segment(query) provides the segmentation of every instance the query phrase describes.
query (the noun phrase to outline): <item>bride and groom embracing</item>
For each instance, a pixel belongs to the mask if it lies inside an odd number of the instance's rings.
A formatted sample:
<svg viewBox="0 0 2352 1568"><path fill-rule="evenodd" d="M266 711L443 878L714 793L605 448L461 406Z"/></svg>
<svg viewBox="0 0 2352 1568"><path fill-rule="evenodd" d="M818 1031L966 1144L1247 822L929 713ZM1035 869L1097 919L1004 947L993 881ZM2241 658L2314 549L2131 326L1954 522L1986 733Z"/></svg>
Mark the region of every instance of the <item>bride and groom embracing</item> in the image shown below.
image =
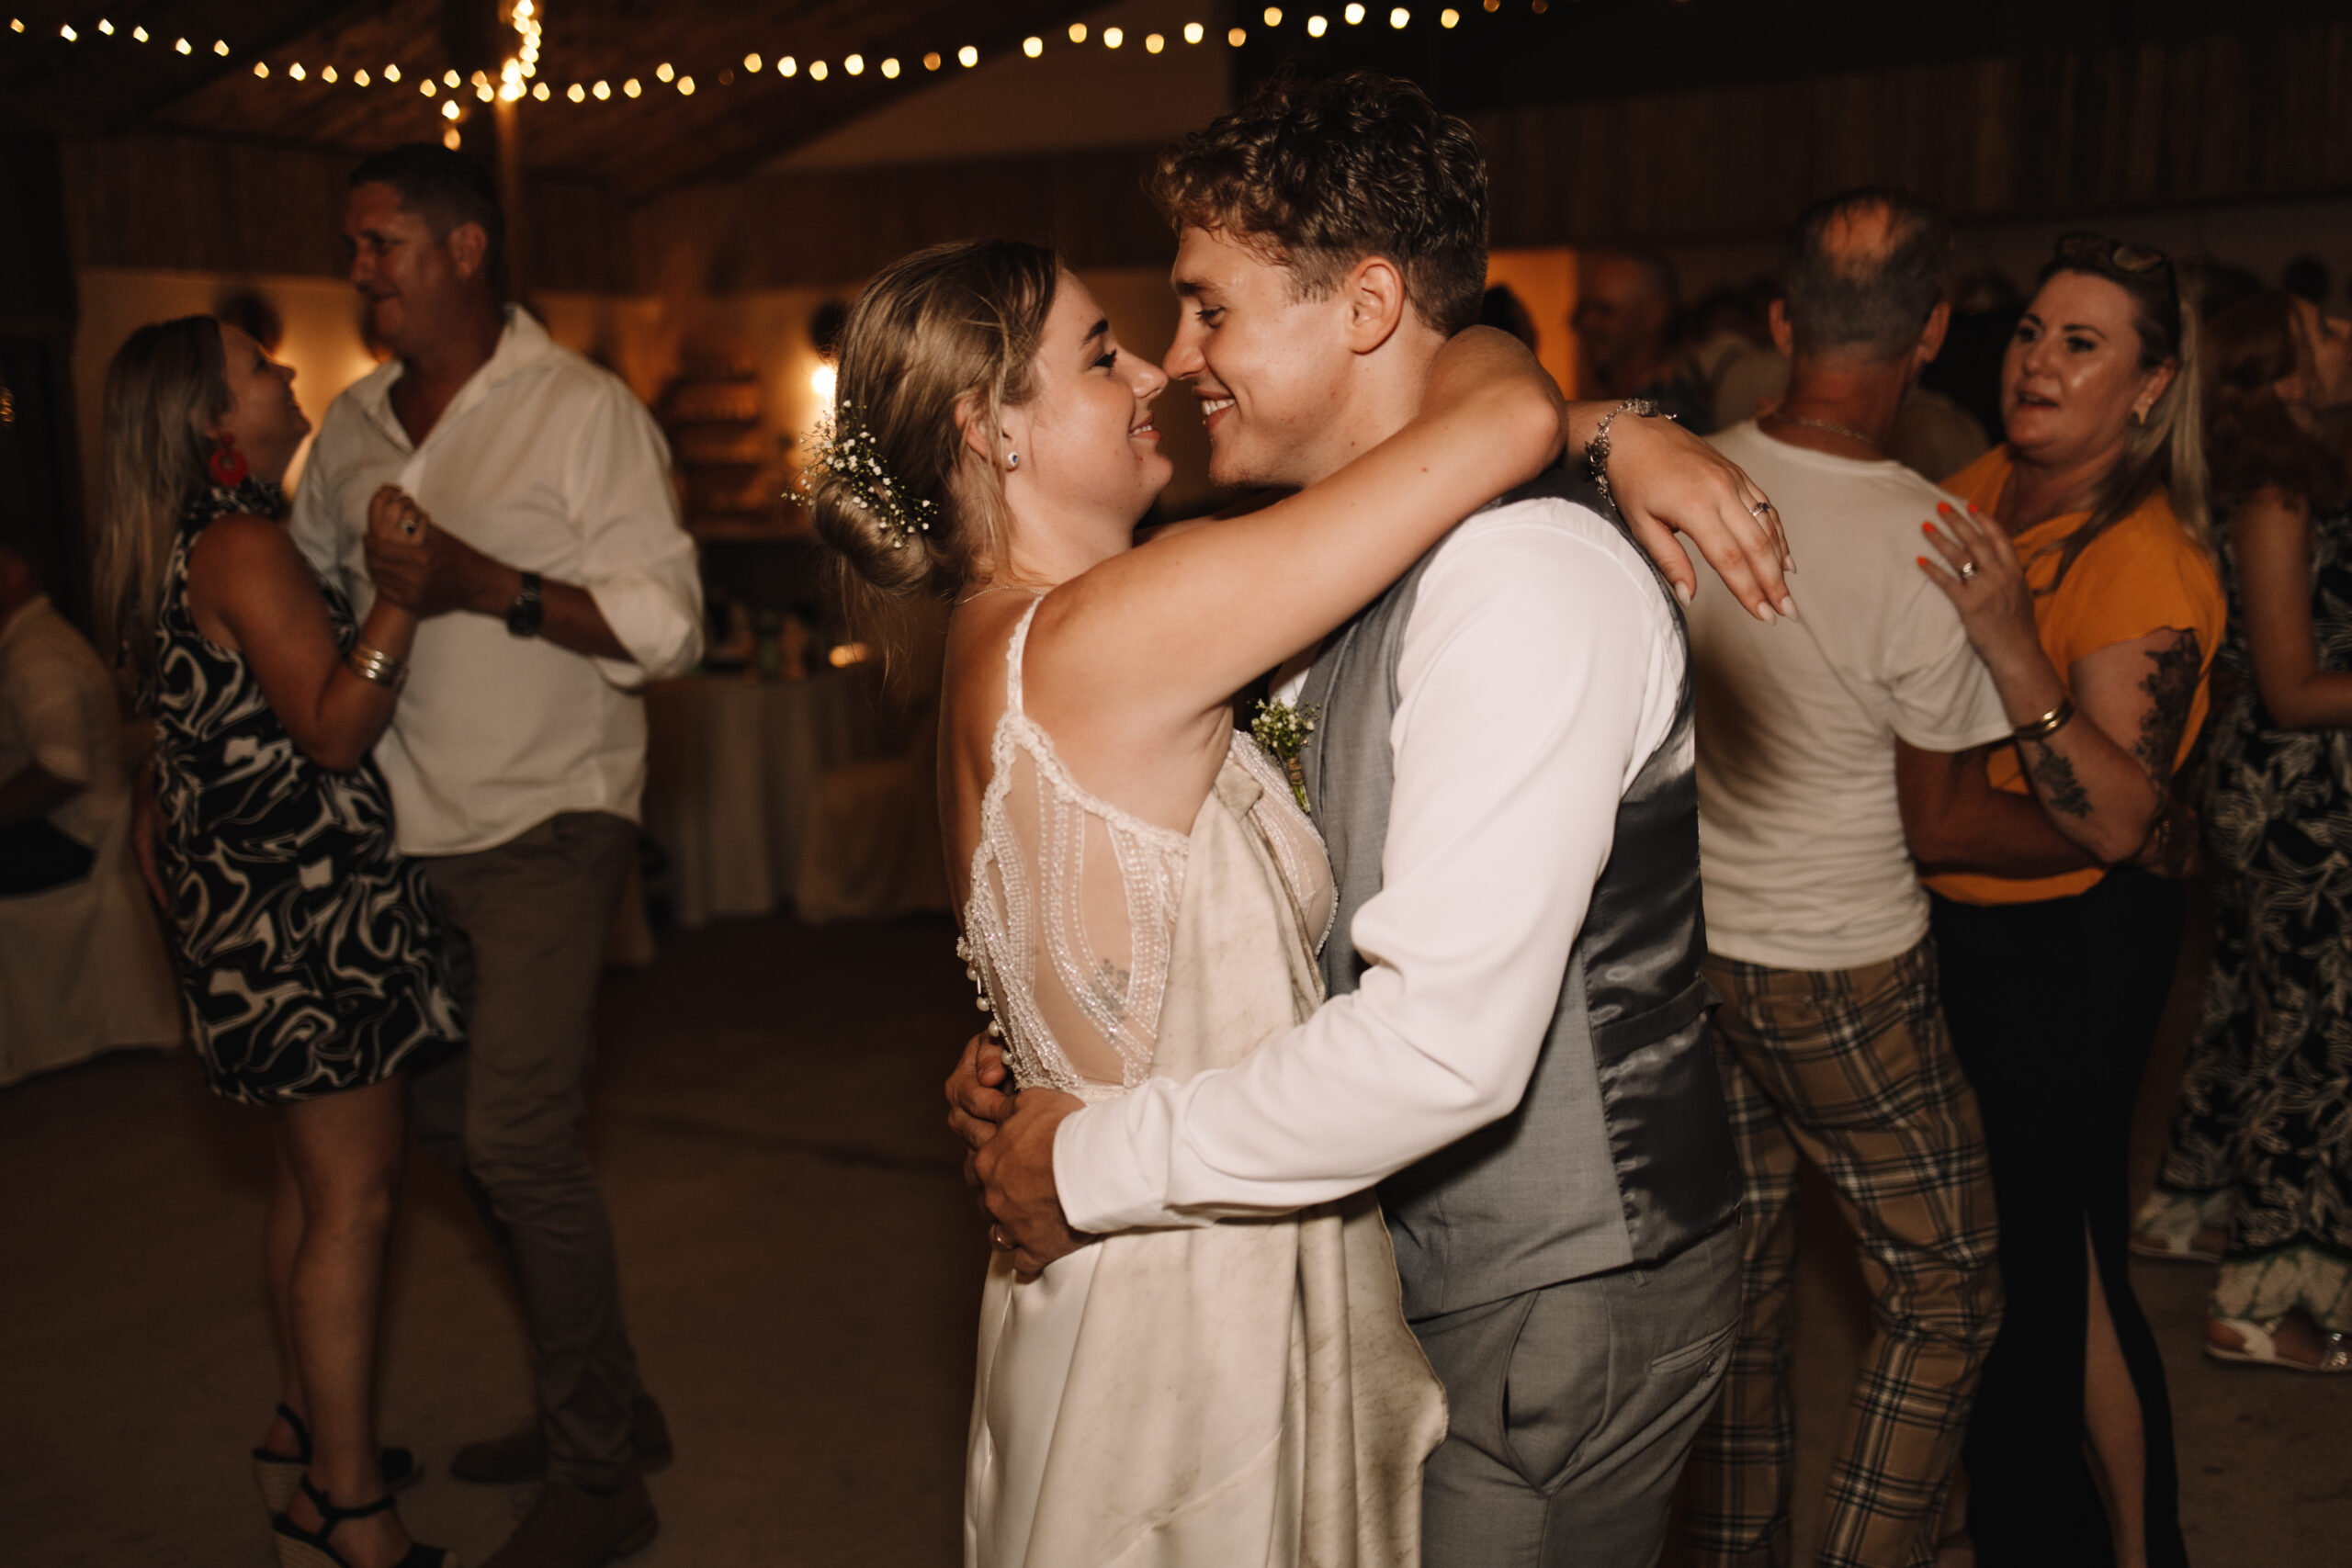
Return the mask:
<svg viewBox="0 0 2352 1568"><path fill-rule="evenodd" d="M840 425L811 487L816 523L876 608L926 593L953 596L940 745L943 822L964 900L967 956L1019 1092L1006 1092L996 1043L969 1050L948 1088L993 1220L967 1472L966 1561L981 1566L1650 1562L1663 1540L1668 1494L1721 1377L1736 1319L1735 1170L1707 1027L1686 656L1679 614L1645 548L1690 592L1685 533L1759 615L1786 604L1769 502L1709 446L1636 410L1567 406L1523 348L1471 322L1486 281L1485 170L1472 133L1409 85L1362 73L1315 84L1280 82L1163 158L1155 191L1178 229L1181 323L1165 370L1125 352L1084 286L1044 249L997 241L937 247L886 268L854 306L839 349ZM1255 511L1131 536L1170 473L1150 420L1171 375L1202 399L1218 481L1283 492ZM1232 727L1232 697L1267 671L1309 729L1296 758L1272 759ZM1564 448L1591 454L1641 549L1555 468Z"/></svg>

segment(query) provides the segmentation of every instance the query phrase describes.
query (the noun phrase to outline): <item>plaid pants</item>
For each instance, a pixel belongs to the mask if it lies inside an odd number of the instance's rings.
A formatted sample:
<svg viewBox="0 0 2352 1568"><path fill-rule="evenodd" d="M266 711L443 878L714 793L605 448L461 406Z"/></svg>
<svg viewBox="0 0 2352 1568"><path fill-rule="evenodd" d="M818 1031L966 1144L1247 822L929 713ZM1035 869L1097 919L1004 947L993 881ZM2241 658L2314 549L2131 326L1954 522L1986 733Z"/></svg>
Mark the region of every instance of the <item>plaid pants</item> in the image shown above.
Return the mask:
<svg viewBox="0 0 2352 1568"><path fill-rule="evenodd" d="M1818 1562L1826 1568L1923 1568L1929 1563L1979 1371L1997 1328L1996 1215L1978 1107L1952 1051L1939 1005L1935 949L1927 940L1893 961L1843 971L1792 971L1711 957L1707 975L1724 1004L1716 1019L1726 1095L1745 1178L1742 1324L1720 1404L1696 1442L1685 1490L1684 1540L1693 1564L1788 1564L1792 1429L1787 1307L1796 1259L1798 1161L1811 1161L1830 1181L1860 1240L1861 1269L1872 1297L1871 1329L1828 1484L1829 1517Z"/></svg>

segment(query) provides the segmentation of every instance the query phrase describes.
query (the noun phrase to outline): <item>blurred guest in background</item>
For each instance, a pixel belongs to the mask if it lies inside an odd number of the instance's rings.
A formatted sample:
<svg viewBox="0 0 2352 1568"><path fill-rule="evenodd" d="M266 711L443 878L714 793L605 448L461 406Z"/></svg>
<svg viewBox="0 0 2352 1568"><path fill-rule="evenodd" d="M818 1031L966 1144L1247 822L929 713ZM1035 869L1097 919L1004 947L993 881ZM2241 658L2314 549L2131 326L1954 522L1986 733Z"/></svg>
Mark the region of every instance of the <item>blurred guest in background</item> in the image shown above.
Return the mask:
<svg viewBox="0 0 2352 1568"><path fill-rule="evenodd" d="M1953 600L2015 725L2014 744L1950 759L1904 749L1897 765L1927 774L1939 801L1932 915L1952 1037L1982 1109L1997 1197L2005 1320L1984 1371L1965 1450L1976 1561L1990 1567L2112 1561L2121 1568L2184 1563L2167 1393L2154 1342L2131 1290L2127 1268L2127 1148L2132 1110L2179 946L2185 906L2181 887L2134 863L2175 870L2192 833L2171 786L2207 708L2206 671L2223 628L2223 597L2206 548L2196 327L2169 258L2154 249L2077 233L2063 239L2013 336L2003 367L2004 443L1950 482L1969 506L1926 526L1937 560L1919 563Z"/></svg>
<svg viewBox="0 0 2352 1568"><path fill-rule="evenodd" d="M1605 400L1637 398L1651 400L1699 434L1713 429L1708 394L1675 355L1675 337L1679 304L1677 279L1670 264L1655 253L1599 252L1583 263L1571 325L1580 343L1586 397Z"/></svg>
<svg viewBox="0 0 2352 1568"><path fill-rule="evenodd" d="M1953 289L1951 324L1942 352L1921 377L1920 389L1948 397L1968 413L1983 433L2001 429L2002 364L2024 302L2014 284L1996 268L1980 267L1962 275ZM1945 479L1957 469L1947 469L1933 478Z"/></svg>
<svg viewBox="0 0 2352 1568"><path fill-rule="evenodd" d="M1493 327L1516 338L1532 352L1538 348L1537 330L1532 315L1515 291L1507 285L1497 284L1487 288L1482 298L1478 324Z"/></svg>
<svg viewBox="0 0 2352 1568"><path fill-rule="evenodd" d="M109 797L121 794L120 730L111 682L94 650L41 592L29 557L0 542L0 897L36 893L83 878L91 872Z"/></svg>
<svg viewBox="0 0 2352 1568"><path fill-rule="evenodd" d="M1928 907L1905 830L1919 804L1898 787L1895 744L1948 754L2005 739L2012 726L1953 609L1917 570L1915 525L1942 496L1883 450L1907 391L1943 338L1951 232L1933 207L1897 190L1862 189L1821 202L1802 216L1788 245L1788 298L1771 308L1772 334L1792 354L1792 383L1777 412L1719 434L1713 443L1773 496L1800 561L1798 628L1764 626L1708 584L1687 614L1699 703L1697 772L1706 927L1725 1087L1744 1176L1742 1325L1723 1400L1697 1441L1682 1517L1691 1562L1749 1564L1788 1552L1793 1452L1788 1308L1797 1260L1799 1163L1824 1173L1857 1231L1872 1326L1830 1478L1821 1564L1905 1568L1932 1555L1976 1379L1998 1320L1995 1201L1979 1114L1944 1026Z"/></svg>
<svg viewBox="0 0 2352 1568"><path fill-rule="evenodd" d="M693 542L680 525L662 434L625 383L555 344L532 315L499 301L503 223L493 179L479 162L437 146L411 143L365 161L353 174L345 220L354 280L393 357L334 400L310 455L292 527L306 554L360 604L412 581L419 618L411 685L379 750L404 852L419 857L461 944L458 979L469 1017L469 1051L416 1080L413 1107L422 1142L465 1178L516 1280L533 1341L538 1415L510 1433L460 1449L452 1472L483 1483L548 1479L533 1509L487 1568L594 1568L650 1540L659 1527L640 1471L670 1458L667 1426L644 1391L622 1313L612 1231L584 1140L595 993L609 930L635 853L647 747L642 683L690 669L701 650L701 592ZM370 496L396 482L441 524L409 540L368 528Z"/></svg>
<svg viewBox="0 0 2352 1568"><path fill-rule="evenodd" d="M2352 400L2352 324L2325 317L2310 299L2278 290L2245 300L2208 324L2211 491L2232 613L2221 665L2238 677L2236 694L2217 707L2208 763L2207 827L2220 912L2216 950L2170 1147L2132 1243L2147 1255L2221 1261L2206 1328L2209 1355L2318 1371L2352 1371L2352 845L2342 829L2352 811L2352 483L2344 467L2340 413Z"/></svg>
<svg viewBox="0 0 2352 1568"><path fill-rule="evenodd" d="M390 799L368 750L390 718L416 617L390 593L356 626L342 593L318 581L288 537L280 479L310 425L291 396L292 375L241 330L198 315L139 329L114 356L103 394L106 481L98 554L99 611L158 729L153 785L164 820L158 857L194 1038L216 1093L277 1110L277 1167L269 1206L266 1250L282 1369L282 1404L253 1456L282 1561L436 1568L444 1553L409 1542L387 1488L414 1472L404 1451L379 1454L374 1418L375 1355L385 1255L404 1154L403 1073L459 1043L458 1018L422 870L394 849ZM387 496L377 502L377 526L425 527L412 509Z"/></svg>
<svg viewBox="0 0 2352 1568"><path fill-rule="evenodd" d="M2324 310L2332 290L2331 270L2325 260L2316 254L2303 254L2290 259L2282 271L2281 288L2286 293Z"/></svg>

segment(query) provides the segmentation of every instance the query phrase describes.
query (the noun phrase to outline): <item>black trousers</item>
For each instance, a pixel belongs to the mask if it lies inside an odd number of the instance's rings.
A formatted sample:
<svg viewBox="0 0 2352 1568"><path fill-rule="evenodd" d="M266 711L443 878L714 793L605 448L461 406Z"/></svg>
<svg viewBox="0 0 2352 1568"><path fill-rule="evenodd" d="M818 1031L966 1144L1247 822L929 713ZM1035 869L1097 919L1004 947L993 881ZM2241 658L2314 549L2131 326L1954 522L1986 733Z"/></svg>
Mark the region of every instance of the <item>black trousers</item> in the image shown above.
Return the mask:
<svg viewBox="0 0 2352 1568"><path fill-rule="evenodd" d="M2186 904L2179 885L2126 868L2076 897L1984 908L1935 897L1931 923L1943 966L1945 1009L1957 1055L1979 1099L1999 1217L1999 1264L2006 1292L2005 1317L1984 1368L1962 1454L1970 1483L1970 1526L1981 1568L2098 1568L2113 1561L2107 1523L2085 1456L2082 1404L2088 1287L2086 1234L2143 1413L2146 1449L2146 1526L2151 1568L2184 1568L2188 1559L2177 1519L2177 1478L2167 1394L2156 1344L2132 1291L2127 1268L2128 1145L2137 1095L2175 969Z"/></svg>

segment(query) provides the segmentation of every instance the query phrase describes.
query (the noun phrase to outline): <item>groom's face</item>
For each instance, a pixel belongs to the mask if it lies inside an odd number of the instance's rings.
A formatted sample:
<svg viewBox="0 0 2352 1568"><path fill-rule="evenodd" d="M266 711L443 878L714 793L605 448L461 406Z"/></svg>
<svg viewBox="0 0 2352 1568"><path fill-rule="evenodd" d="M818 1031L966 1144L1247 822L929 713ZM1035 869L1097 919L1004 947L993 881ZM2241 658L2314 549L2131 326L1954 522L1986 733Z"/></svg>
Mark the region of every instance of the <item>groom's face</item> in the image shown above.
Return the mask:
<svg viewBox="0 0 2352 1568"><path fill-rule="evenodd" d="M1187 383L1200 402L1210 444L1210 476L1218 486L1304 486L1322 477L1329 465L1318 457L1340 414L1352 354L1345 334L1349 313L1339 290L1321 299L1296 298L1290 269L1214 231L1186 228L1170 276L1180 305L1180 321L1164 366L1170 377Z"/></svg>

